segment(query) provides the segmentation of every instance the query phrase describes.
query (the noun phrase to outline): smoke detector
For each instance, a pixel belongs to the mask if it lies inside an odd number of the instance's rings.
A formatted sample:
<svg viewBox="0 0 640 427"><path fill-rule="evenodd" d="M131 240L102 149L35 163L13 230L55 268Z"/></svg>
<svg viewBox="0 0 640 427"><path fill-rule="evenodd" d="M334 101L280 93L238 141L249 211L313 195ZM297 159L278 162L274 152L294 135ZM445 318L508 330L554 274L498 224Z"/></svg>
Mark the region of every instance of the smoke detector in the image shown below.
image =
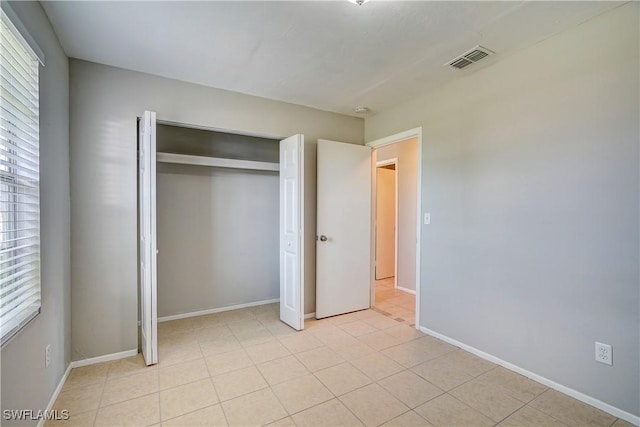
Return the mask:
<svg viewBox="0 0 640 427"><path fill-rule="evenodd" d="M490 55L494 54L494 52L484 47L480 46L477 46L472 49L462 54L450 61L443 65L450 66L455 68L460 69L464 68Z"/></svg>
<svg viewBox="0 0 640 427"><path fill-rule="evenodd" d="M357 106L356 108L355 106L354 112L357 114L364 114L368 112L368 108L363 106Z"/></svg>

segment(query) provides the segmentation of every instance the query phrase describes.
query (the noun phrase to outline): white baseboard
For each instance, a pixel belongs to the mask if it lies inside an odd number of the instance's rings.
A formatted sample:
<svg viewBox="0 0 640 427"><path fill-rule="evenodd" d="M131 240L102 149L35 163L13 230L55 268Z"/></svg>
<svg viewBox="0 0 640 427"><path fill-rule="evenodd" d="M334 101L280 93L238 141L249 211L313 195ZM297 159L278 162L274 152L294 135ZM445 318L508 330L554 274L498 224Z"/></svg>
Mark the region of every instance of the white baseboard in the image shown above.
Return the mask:
<svg viewBox="0 0 640 427"><path fill-rule="evenodd" d="M104 362L111 361L134 356L138 354L138 349L134 349L111 354L89 358L77 361L70 362L70 368L74 368L91 365Z"/></svg>
<svg viewBox="0 0 640 427"><path fill-rule="evenodd" d="M52 395L48 404L47 403L46 412L51 411L63 387L66 380L67 379L72 368L72 363L70 363L64 373ZM44 418L38 421L37 427L43 427L45 422Z"/></svg>
<svg viewBox="0 0 640 427"><path fill-rule="evenodd" d="M640 425L640 417L632 414L592 397L553 381L489 354L444 335L424 327L420 327L420 331L472 353L479 357L504 367L549 387L608 413L616 417L624 420L636 425Z"/></svg>
<svg viewBox="0 0 640 427"><path fill-rule="evenodd" d="M416 295L416 291L412 289L407 288L399 286L398 285L397 289L411 294Z"/></svg>
<svg viewBox="0 0 640 427"><path fill-rule="evenodd" d="M316 314L315 312L307 314L304 315L304 319L306 319L315 318Z"/></svg>
<svg viewBox="0 0 640 427"><path fill-rule="evenodd" d="M274 299L259 301L248 303L211 309L179 314L170 316L158 317L157 321L162 322L181 319L217 313L239 309L263 305L275 303L280 302L279 297L278 299Z"/></svg>

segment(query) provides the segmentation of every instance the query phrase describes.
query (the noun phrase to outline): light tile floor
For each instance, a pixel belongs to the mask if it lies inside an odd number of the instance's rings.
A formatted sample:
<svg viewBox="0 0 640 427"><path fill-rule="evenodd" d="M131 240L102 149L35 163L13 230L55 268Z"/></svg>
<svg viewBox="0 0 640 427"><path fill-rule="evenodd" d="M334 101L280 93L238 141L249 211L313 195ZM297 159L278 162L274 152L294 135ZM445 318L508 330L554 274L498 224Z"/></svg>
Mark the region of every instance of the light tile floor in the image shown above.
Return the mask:
<svg viewBox="0 0 640 427"><path fill-rule="evenodd" d="M407 324L411 326L415 325L415 303L416 305L415 295L399 290L394 287L394 277L378 280L375 282L375 309L381 313L389 316L396 320Z"/></svg>
<svg viewBox="0 0 640 427"><path fill-rule="evenodd" d="M278 320L278 305L257 307L159 324L159 366L145 367L141 356L72 369L53 409L69 409L72 418L65 422L50 422L46 425L113 426L137 425L168 426L264 425L281 426L354 426L358 425L413 426L485 426L593 425L622 427L630 425L603 412L409 327L373 310L367 310L321 320L307 320L304 332L295 332Z"/></svg>

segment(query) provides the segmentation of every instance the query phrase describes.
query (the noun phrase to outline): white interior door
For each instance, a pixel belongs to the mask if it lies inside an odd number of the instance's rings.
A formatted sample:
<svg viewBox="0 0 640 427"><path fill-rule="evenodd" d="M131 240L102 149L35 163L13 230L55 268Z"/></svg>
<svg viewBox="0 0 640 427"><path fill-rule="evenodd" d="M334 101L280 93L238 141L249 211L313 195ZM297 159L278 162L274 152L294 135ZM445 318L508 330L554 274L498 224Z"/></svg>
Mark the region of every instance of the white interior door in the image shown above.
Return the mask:
<svg viewBox="0 0 640 427"><path fill-rule="evenodd" d="M150 365L158 363L157 341L157 245L156 220L156 112L145 111L139 122L139 177L138 181L139 189L139 226L140 240L139 245L140 277L141 348L146 364Z"/></svg>
<svg viewBox="0 0 640 427"><path fill-rule="evenodd" d="M304 158L304 135L295 135L280 141L280 319L298 331L304 328L304 312L303 261L304 257L303 234L304 229L303 202L304 176L303 172Z"/></svg>
<svg viewBox="0 0 640 427"><path fill-rule="evenodd" d="M378 280L395 276L396 242L396 170L383 167L376 167L376 174L376 249L375 278Z"/></svg>
<svg viewBox="0 0 640 427"><path fill-rule="evenodd" d="M369 147L324 140L319 140L317 148L317 235L318 233L316 268L316 318L322 318L364 309L370 307L371 256L371 151Z"/></svg>

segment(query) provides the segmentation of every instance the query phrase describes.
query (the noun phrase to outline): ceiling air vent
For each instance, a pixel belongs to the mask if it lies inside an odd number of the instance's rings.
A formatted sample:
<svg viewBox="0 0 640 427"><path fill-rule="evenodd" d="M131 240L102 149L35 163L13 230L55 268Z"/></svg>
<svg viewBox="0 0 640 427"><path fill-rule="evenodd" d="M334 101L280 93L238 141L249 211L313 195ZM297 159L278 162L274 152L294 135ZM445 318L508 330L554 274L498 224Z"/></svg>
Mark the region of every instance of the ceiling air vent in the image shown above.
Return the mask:
<svg viewBox="0 0 640 427"><path fill-rule="evenodd" d="M460 69L464 68L494 53L494 52L481 46L477 46L469 51L468 51L445 64L446 65L451 66L455 68Z"/></svg>

